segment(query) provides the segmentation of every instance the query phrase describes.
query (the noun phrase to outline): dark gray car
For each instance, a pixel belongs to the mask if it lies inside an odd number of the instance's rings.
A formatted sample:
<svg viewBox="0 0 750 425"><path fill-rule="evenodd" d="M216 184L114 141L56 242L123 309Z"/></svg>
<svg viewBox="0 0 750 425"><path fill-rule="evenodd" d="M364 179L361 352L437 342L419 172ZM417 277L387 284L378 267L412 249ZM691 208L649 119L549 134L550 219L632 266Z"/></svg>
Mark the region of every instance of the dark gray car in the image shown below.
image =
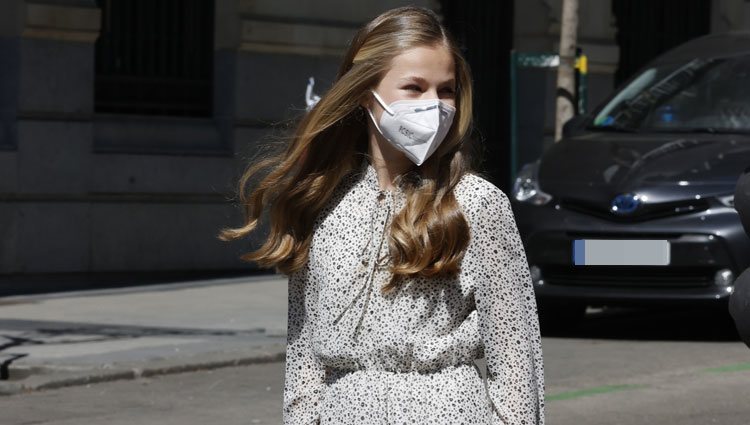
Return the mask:
<svg viewBox="0 0 750 425"><path fill-rule="evenodd" d="M550 147L539 160L522 167L511 194L513 208L526 251L542 315L559 323L581 316L586 305L606 305L662 303L700 303L725 307L736 277L750 265L750 242L732 202L737 179L750 163L750 32L702 37L678 47L650 63L587 116L577 117L566 124L564 139Z"/></svg>

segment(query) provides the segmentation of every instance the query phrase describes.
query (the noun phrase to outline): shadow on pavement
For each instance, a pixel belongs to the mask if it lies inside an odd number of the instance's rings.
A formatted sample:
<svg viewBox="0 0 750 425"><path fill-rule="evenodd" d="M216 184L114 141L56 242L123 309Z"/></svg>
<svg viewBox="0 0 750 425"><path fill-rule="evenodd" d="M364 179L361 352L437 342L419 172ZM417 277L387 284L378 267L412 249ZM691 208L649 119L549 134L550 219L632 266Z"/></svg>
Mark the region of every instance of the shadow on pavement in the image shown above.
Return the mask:
<svg viewBox="0 0 750 425"><path fill-rule="evenodd" d="M265 332L264 328L258 328L239 330L205 329L99 324L52 321L21 320L3 319L0 323L0 380L8 380L10 376L9 368L13 362L30 355L24 352L26 347L34 346L53 345L64 351L66 346L91 343L110 342L147 337L226 337L235 338L241 336L264 336Z"/></svg>
<svg viewBox="0 0 750 425"><path fill-rule="evenodd" d="M703 341L726 342L741 341L732 320L726 309L715 308L679 307L643 308L605 308L599 309L589 309L584 319L568 328L563 330L548 331L542 329L543 336L554 337L596 339L658 340L671 341Z"/></svg>
<svg viewBox="0 0 750 425"><path fill-rule="evenodd" d="M257 276L273 274L271 270L259 269L239 269L237 270L210 270L176 271L122 272L78 273L22 274L0 274L0 297L23 295L32 295L61 292L119 288L214 279Z"/></svg>

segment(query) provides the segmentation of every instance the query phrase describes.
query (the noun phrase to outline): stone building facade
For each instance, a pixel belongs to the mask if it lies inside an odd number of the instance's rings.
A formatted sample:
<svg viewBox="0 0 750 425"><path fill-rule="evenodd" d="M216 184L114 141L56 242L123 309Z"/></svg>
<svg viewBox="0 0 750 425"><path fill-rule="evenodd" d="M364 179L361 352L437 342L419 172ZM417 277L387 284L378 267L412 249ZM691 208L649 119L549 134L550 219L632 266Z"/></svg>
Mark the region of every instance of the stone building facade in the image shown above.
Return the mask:
<svg viewBox="0 0 750 425"><path fill-rule="evenodd" d="M49 273L251 269L237 258L258 240L226 243L215 238L220 228L240 224L241 214L233 199L237 178L276 124L291 119L304 111L304 90L309 76L316 77L318 92L323 92L334 77L340 57L357 27L386 9L407 4L429 7L440 13L447 1L243 0L130 1L134 15L126 19L111 16L118 0L5 0L0 15L0 275ZM138 15L138 8L158 3L164 17L188 4L210 4L208 15L197 13L182 18L211 23L205 39L188 41L196 46L208 46L208 70L189 78L180 75L181 84L161 99L147 87L161 88L156 77L149 79L149 86L137 78L111 79L106 69L121 66L118 58L103 59L112 45L101 47L105 27L133 45L159 25ZM619 55L611 0L581 0L580 43L590 58L590 102L595 102L611 92ZM512 46L519 51L555 51L559 34L560 0L514 1ZM747 27L750 22L748 1L718 0L712 3L711 30L720 31ZM149 59L154 67L179 65L166 45L163 55ZM162 34L180 34L177 24ZM179 54L190 60L192 48ZM183 109L188 103L197 109Z"/></svg>

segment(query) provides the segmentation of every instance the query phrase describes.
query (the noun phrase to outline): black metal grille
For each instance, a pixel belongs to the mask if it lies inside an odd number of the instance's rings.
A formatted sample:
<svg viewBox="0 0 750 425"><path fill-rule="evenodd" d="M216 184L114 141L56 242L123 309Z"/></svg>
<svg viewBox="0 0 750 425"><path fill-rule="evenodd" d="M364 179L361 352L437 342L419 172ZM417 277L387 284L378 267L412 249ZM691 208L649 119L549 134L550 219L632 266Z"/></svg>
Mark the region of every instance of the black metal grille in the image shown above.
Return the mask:
<svg viewBox="0 0 750 425"><path fill-rule="evenodd" d="M708 209L710 205L707 200L703 199L644 205L632 214L620 216L612 213L609 206L581 200L569 198L565 198L560 200L560 206L566 209L601 218L615 222L628 223L637 222L686 214L699 212Z"/></svg>
<svg viewBox="0 0 750 425"><path fill-rule="evenodd" d="M708 34L710 29L711 0L613 0L612 10L617 22L617 32L616 39L620 49L619 65L615 75L615 80L617 87L649 61L663 52L695 37Z"/></svg>
<svg viewBox="0 0 750 425"><path fill-rule="evenodd" d="M715 274L718 269L711 267L699 267L627 266L543 266L540 271L546 284L554 285L575 286L630 287L705 287L713 284Z"/></svg>
<svg viewBox="0 0 750 425"><path fill-rule="evenodd" d="M96 46L95 112L151 115L190 116L210 116L212 112L212 97L214 10L214 0L98 0L101 11L101 30Z"/></svg>

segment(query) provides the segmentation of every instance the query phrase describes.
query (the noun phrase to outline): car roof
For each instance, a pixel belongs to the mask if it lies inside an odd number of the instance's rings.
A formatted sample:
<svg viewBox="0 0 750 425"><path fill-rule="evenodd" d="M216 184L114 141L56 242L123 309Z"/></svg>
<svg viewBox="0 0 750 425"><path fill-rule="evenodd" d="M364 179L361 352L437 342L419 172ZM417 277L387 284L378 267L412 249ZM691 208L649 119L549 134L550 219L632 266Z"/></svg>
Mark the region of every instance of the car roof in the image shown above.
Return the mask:
<svg viewBox="0 0 750 425"><path fill-rule="evenodd" d="M654 60L652 64L658 64L679 62L683 62L698 58L703 58L708 59L735 56L745 54L750 54L750 31L737 31L724 33L706 35L692 40L678 46L668 51Z"/></svg>

